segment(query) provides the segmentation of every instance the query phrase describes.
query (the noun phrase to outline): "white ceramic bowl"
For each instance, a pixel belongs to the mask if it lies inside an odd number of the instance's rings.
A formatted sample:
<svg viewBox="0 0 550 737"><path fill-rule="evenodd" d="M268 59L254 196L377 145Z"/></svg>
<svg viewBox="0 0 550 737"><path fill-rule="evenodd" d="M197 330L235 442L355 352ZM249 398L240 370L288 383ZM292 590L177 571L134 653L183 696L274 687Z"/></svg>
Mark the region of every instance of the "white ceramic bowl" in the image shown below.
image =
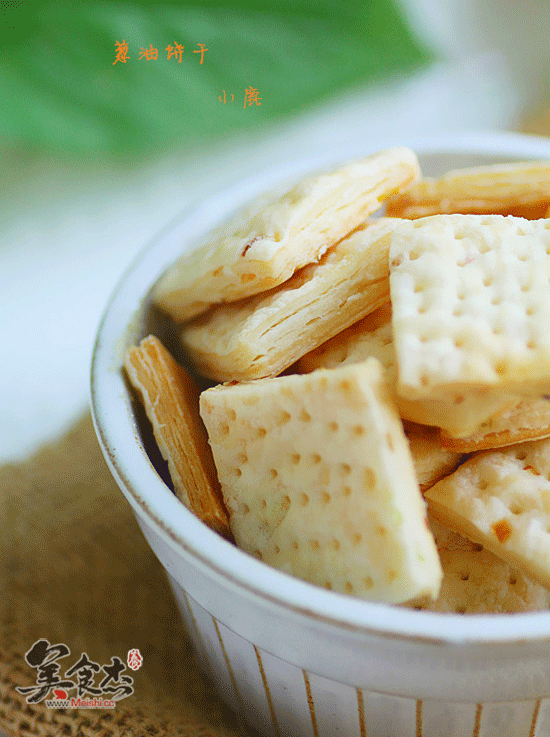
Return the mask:
<svg viewBox="0 0 550 737"><path fill-rule="evenodd" d="M436 175L457 167L526 159L550 159L550 141L510 134L475 134L406 141L377 141L329 152L282 169L264 172L190 207L149 244L125 274L108 305L98 332L92 367L92 404L97 433L110 469L134 511L146 539L165 568L200 663L213 676L223 698L245 717L247 723L267 735L298 737L375 737L466 737L548 737L550 733L550 612L515 615L445 615L370 603L317 587L280 572L253 558L209 530L180 503L159 476L143 447L140 422L121 370L123 350L152 330L170 342L169 327L150 307L149 293L157 278L182 253L244 201L276 183L349 158L361 156L392 145L409 145L418 153L425 175Z"/></svg>

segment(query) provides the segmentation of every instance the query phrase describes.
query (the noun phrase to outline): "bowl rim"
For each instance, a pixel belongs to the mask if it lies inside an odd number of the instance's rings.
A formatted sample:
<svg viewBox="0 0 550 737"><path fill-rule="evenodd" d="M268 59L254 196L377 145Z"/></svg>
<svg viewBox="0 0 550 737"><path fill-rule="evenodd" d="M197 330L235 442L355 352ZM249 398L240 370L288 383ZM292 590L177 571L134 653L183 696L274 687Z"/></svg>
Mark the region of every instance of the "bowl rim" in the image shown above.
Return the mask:
<svg viewBox="0 0 550 737"><path fill-rule="evenodd" d="M121 367L124 348L129 344L145 299L163 270L170 265L181 251L181 236L190 244L213 227L212 212L220 213L218 220L222 220L239 205L274 184L335 163L397 145L410 147L420 155L447 154L483 155L513 159L550 160L550 139L516 133L475 132L415 137L400 141L379 139L362 144L352 143L253 175L207 197L193 201L138 253L117 284L106 306L98 328L92 354L91 377L91 403L93 420L101 447L111 471L139 519L154 530L170 547L204 573L245 596L301 617L357 634L420 641L436 644L510 645L550 639L550 611L512 614L485 614L467 615L421 611L368 601L324 589L269 566L236 547L209 529L180 502L160 478L142 447Z"/></svg>

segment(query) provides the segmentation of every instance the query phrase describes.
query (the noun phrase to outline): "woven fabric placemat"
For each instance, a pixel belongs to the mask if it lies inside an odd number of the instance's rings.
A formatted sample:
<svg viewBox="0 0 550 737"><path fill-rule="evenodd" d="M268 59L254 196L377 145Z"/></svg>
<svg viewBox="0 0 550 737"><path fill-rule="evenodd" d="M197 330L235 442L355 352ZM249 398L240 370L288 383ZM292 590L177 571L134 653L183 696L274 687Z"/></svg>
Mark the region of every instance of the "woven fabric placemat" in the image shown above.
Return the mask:
<svg viewBox="0 0 550 737"><path fill-rule="evenodd" d="M236 718L225 706L197 666L163 570L144 539L131 510L107 469L95 435L90 415L85 416L59 441L47 446L23 463L0 467L0 733L16 737L58 737L63 734L75 737L130 737L146 735L182 735L186 737L237 737L243 733ZM15 686L37 686L37 672L25 662L25 654L38 639L67 644L71 654L65 662L75 663L83 651L98 664L110 664L115 655L125 663L128 650L138 648L144 660L138 671L125 670L133 679L134 694L116 702L115 709L48 709L44 701L30 705Z"/></svg>

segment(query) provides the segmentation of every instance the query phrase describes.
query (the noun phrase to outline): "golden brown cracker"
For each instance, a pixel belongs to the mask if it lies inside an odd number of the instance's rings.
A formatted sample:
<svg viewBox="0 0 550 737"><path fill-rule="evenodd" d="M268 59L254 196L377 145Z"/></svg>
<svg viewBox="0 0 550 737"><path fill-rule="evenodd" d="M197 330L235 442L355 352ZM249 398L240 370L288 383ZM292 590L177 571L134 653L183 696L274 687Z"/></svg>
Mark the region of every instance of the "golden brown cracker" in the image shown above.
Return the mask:
<svg viewBox="0 0 550 737"><path fill-rule="evenodd" d="M543 218L550 204L550 162L540 162L536 161L486 166L467 169L454 170L437 179L422 179L409 186L406 190L391 198L387 204L387 212L388 216L412 219L438 214L494 214L511 215L532 219Z"/></svg>
<svg viewBox="0 0 550 737"><path fill-rule="evenodd" d="M463 453L442 447L440 442L438 429L410 422L404 422L404 430L408 439L418 482L423 493L440 480L455 471L463 457Z"/></svg>
<svg viewBox="0 0 550 737"><path fill-rule="evenodd" d="M200 390L186 370L174 360L172 356L155 336L149 336L140 342L139 346L129 348L125 355L124 365L128 378L139 396L152 426L156 441L163 457L167 462L176 496L197 516L210 527L225 536L230 537L228 516L222 500L214 464L205 429L200 418L198 406Z"/></svg>

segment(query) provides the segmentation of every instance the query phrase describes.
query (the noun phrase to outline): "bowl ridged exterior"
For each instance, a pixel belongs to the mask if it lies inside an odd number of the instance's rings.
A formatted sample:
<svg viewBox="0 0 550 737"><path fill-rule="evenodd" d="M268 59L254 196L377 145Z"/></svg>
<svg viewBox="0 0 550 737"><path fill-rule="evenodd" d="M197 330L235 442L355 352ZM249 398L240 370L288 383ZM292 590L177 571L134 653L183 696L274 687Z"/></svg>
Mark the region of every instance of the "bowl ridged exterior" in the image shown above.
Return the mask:
<svg viewBox="0 0 550 737"><path fill-rule="evenodd" d="M221 696L241 717L243 722L262 734L272 737L387 737L548 737L550 733L550 699L536 699L501 702L464 702L409 698L359 688L327 678L283 660L236 634L194 601L172 578L171 584L198 661L205 673L213 679Z"/></svg>

